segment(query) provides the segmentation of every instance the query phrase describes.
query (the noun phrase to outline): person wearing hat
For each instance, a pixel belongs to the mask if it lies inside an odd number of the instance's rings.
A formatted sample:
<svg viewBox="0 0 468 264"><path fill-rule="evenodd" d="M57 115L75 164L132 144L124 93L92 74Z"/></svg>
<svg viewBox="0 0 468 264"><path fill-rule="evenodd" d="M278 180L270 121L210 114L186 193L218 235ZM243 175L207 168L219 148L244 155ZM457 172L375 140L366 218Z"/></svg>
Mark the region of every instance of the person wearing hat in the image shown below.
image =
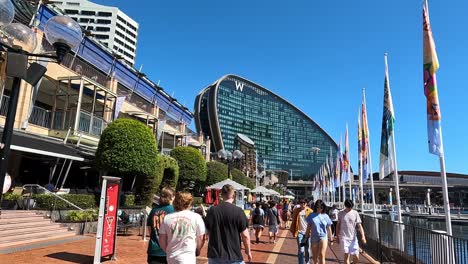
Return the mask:
<svg viewBox="0 0 468 264"><path fill-rule="evenodd" d="M299 202L299 207L294 209L292 215L292 222L290 227L290 231L297 240L298 248L298 264L304 264L304 256L307 264L309 261L309 244L306 235L307 228L308 224L306 220L309 215L314 211L307 206L307 200L301 199Z"/></svg>

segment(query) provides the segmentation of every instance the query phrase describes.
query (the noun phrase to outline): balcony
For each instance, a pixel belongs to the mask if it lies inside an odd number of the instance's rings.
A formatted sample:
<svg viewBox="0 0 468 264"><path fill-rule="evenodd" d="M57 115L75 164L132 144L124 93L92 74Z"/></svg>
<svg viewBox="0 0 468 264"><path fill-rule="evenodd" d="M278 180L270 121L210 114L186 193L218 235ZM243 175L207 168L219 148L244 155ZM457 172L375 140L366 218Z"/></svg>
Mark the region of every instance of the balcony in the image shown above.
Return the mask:
<svg viewBox="0 0 468 264"><path fill-rule="evenodd" d="M108 122L103 119L85 111L80 111L78 115L76 111L72 110L68 111L59 111L51 112L53 120L51 128L53 130L65 130L77 128L73 130L79 134L85 134L90 135L96 137L100 137L103 130L108 126Z"/></svg>

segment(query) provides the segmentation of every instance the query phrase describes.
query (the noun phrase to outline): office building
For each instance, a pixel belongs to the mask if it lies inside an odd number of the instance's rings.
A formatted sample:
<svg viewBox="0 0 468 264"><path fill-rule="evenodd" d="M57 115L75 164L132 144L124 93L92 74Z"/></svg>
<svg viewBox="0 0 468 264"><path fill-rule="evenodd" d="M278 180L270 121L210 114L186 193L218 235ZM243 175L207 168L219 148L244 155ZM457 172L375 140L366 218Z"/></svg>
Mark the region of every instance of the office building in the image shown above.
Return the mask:
<svg viewBox="0 0 468 264"><path fill-rule="evenodd" d="M232 151L237 148L236 139L246 137L253 141L257 155L257 162L263 164L267 171L278 171L287 172L292 180L311 180L319 168L325 161L331 150L332 155L336 155L337 145L329 135L316 123L308 116L293 105L278 95L255 83L244 78L234 75L226 75L204 89L200 92L195 101L195 112L194 117L196 124L197 131L210 137L213 151L224 149Z"/></svg>
<svg viewBox="0 0 468 264"><path fill-rule="evenodd" d="M122 56L124 60L133 66L135 62L139 24L116 7L107 6L96 4L86 0L61 0L59 1L49 1L49 4L53 5L59 8L67 15L74 19L85 29L90 30L91 36L110 49L114 52Z"/></svg>

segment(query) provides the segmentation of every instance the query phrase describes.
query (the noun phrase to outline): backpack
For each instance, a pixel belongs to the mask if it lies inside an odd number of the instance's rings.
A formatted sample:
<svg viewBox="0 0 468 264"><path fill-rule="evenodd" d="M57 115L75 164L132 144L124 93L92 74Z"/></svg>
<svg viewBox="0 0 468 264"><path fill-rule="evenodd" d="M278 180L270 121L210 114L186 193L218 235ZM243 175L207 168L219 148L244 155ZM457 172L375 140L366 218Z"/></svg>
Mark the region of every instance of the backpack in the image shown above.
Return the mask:
<svg viewBox="0 0 468 264"><path fill-rule="evenodd" d="M264 219L262 215L260 213L260 209L258 208L256 208L254 212L253 219L252 221L254 225L264 225Z"/></svg>

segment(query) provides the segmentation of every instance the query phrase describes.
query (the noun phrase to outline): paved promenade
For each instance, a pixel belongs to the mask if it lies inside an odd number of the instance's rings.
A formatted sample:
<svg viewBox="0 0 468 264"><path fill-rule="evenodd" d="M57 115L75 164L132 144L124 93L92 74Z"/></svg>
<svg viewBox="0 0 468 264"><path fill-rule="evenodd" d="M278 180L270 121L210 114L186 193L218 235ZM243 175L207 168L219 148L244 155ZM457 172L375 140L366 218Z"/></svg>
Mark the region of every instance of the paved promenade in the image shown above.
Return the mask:
<svg viewBox="0 0 468 264"><path fill-rule="evenodd" d="M94 250L94 236L87 236L80 240L75 240L67 243L56 245L50 245L14 253L0 255L1 263L26 263L92 263ZM266 231L259 244L252 244L253 263L257 264L266 263L289 264L297 263L297 248L296 241L287 230L280 230L278 243L274 244L265 243L268 239ZM132 235L127 236L118 236L117 241L117 261L113 262L109 261L105 263L123 264L124 263L146 263L146 254L147 242L142 241L140 236ZM343 255L339 249L339 245L334 245L327 251L327 263L343 263L342 259ZM208 262L206 256L207 249L206 244L201 255L197 260L197 264L204 264ZM361 258L361 263L377 263L372 261L364 254Z"/></svg>

